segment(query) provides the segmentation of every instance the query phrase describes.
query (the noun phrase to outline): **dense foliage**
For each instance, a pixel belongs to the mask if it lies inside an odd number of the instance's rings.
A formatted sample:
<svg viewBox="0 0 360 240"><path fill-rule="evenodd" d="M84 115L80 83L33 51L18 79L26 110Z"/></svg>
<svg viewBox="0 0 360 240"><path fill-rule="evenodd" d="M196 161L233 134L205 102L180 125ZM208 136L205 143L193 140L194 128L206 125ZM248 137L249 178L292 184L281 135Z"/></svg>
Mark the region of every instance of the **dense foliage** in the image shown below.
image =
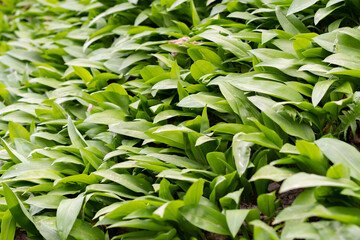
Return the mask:
<svg viewBox="0 0 360 240"><path fill-rule="evenodd" d="M360 234L360 154L356 148L360 143L358 124L360 117L360 4L358 0L127 0L2 0L0 6L0 94L1 174L0 207L1 229L0 240L11 240L20 228L31 239L63 240L68 239L137 239L341 239L356 239Z"/></svg>

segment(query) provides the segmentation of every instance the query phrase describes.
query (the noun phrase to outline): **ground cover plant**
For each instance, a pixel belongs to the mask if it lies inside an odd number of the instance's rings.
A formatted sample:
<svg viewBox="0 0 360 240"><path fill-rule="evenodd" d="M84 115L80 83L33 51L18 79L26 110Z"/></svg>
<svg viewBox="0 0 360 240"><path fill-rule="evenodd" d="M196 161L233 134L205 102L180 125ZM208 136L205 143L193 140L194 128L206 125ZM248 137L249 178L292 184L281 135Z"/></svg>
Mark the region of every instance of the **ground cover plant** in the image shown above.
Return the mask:
<svg viewBox="0 0 360 240"><path fill-rule="evenodd" d="M356 0L154 0L23 0L1 0L0 5L0 132L2 149L0 153L0 198L1 240L23 236L32 239L62 240L67 239L158 239L356 239L360 234L360 139L358 125L360 117L360 17L360 3Z"/></svg>

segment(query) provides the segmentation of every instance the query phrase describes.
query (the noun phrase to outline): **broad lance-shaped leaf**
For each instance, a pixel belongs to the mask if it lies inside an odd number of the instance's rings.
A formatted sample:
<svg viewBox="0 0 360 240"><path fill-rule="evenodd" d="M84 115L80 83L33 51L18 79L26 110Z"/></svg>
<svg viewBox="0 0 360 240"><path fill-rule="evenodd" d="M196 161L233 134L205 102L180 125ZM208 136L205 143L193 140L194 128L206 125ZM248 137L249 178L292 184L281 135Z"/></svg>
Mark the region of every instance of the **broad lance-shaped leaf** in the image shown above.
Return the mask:
<svg viewBox="0 0 360 240"><path fill-rule="evenodd" d="M42 195L38 196L32 197L25 201L25 203L41 208L50 209L57 209L59 205L62 200L63 200L67 198L61 195Z"/></svg>
<svg viewBox="0 0 360 240"><path fill-rule="evenodd" d="M122 111L118 109L112 109L110 110L104 110L104 111L92 114L84 120L84 122L108 125L118 123L125 120L125 113Z"/></svg>
<svg viewBox="0 0 360 240"><path fill-rule="evenodd" d="M84 138L81 134L77 129L74 124L71 118L69 116L68 121L68 132L71 142L73 146L79 148L83 148L88 146Z"/></svg>
<svg viewBox="0 0 360 240"><path fill-rule="evenodd" d="M204 76L208 74L214 73L215 69L215 66L211 63L207 61L203 60L198 60L192 64L190 70L192 76L195 80L199 80L202 76Z"/></svg>
<svg viewBox="0 0 360 240"><path fill-rule="evenodd" d="M234 87L234 86L227 81L223 81L221 80L218 84L221 92L224 96L225 97L234 113L236 113L241 119L244 124L252 122L247 119L250 117L255 117L253 118L259 119L261 115L260 114L256 108L249 100L243 91Z"/></svg>
<svg viewBox="0 0 360 240"><path fill-rule="evenodd" d="M151 128L156 126L158 126L152 123L144 120L139 120L141 121L125 122L120 122L109 126L109 131L117 133L123 135L135 138L144 139L149 139L149 137L145 132Z"/></svg>
<svg viewBox="0 0 360 240"><path fill-rule="evenodd" d="M196 115L195 113L191 113L185 112L178 110L165 110L163 111L162 111L155 116L153 122L155 123L175 117L181 116L196 117Z"/></svg>
<svg viewBox="0 0 360 240"><path fill-rule="evenodd" d="M28 162L28 159L22 155L14 149L10 147L6 141L1 138L0 139L2 144L5 149L11 158L15 163L23 163Z"/></svg>
<svg viewBox="0 0 360 240"><path fill-rule="evenodd" d="M26 209L23 204L11 189L4 183L3 184L3 189L6 202L7 206L9 209L16 222L23 228L33 234L37 236L39 236L40 235L38 230L34 224L33 219L29 212Z"/></svg>
<svg viewBox="0 0 360 240"><path fill-rule="evenodd" d="M207 231L219 234L226 235L231 235L226 224L226 217L221 213L217 210L208 206L198 204L194 205L185 206L180 209L180 213L184 216L185 219L195 226Z"/></svg>
<svg viewBox="0 0 360 240"><path fill-rule="evenodd" d="M360 209L352 207L333 206L326 207L317 203L313 204L304 204L291 206L283 210L275 219L274 224L277 224L284 221L293 220L301 220L306 219L312 217L319 217L338 221L351 224L359 224L360 222L359 213L360 215Z"/></svg>
<svg viewBox="0 0 360 240"><path fill-rule="evenodd" d="M294 0L290 6L288 10L287 15L290 15L298 12L310 7L320 0Z"/></svg>
<svg viewBox="0 0 360 240"><path fill-rule="evenodd" d="M98 169L101 164L103 163L102 159L98 158L94 153L87 149L83 148L79 150L84 161L89 163L96 169Z"/></svg>
<svg viewBox="0 0 360 240"><path fill-rule="evenodd" d="M10 138L13 142L15 139L16 138L21 138L25 139L29 141L30 139L30 135L26 128L25 128L21 125L18 123L17 123L10 121L8 126L9 128L9 132Z"/></svg>
<svg viewBox="0 0 360 240"><path fill-rule="evenodd" d="M335 187L348 188L355 190L360 190L360 186L358 185L354 182L350 180L346 179L336 179L328 178L323 176L301 172L294 175L293 175L285 180L282 184L280 189L280 193L295 189L312 187L327 186Z"/></svg>
<svg viewBox="0 0 360 240"><path fill-rule="evenodd" d="M270 165L266 165L258 170L257 171L251 178L249 181L254 181L262 179L268 179L273 181L278 182L282 181L290 177L296 173L296 171L291 169L282 168L278 168L274 166Z"/></svg>
<svg viewBox="0 0 360 240"><path fill-rule="evenodd" d="M200 21L201 21L198 14L193 0L190 0L190 7L192 19L193 25L195 26L199 25Z"/></svg>
<svg viewBox="0 0 360 240"><path fill-rule="evenodd" d="M255 220L250 223L250 224L254 226L254 239L267 239L276 240L280 240L275 230L271 227L265 223L259 220Z"/></svg>
<svg viewBox="0 0 360 240"><path fill-rule="evenodd" d="M186 193L184 197L184 201L185 205L189 205L198 204L203 193L203 191L205 180L203 179L199 179L198 181L192 184Z"/></svg>
<svg viewBox="0 0 360 240"><path fill-rule="evenodd" d="M81 67L73 66L73 68L75 72L84 82L86 84L91 81L93 77L92 76L86 69Z"/></svg>
<svg viewBox="0 0 360 240"><path fill-rule="evenodd" d="M316 83L312 92L312 102L314 106L317 106L325 95L326 93L330 87L335 81L336 80L323 80L325 81L320 81Z"/></svg>
<svg viewBox="0 0 360 240"><path fill-rule="evenodd" d="M146 179L139 177L127 174L119 174L111 170L102 170L92 173L94 174L105 178L115 182L135 192L143 193L146 194L154 189L152 187L151 185Z"/></svg>
<svg viewBox="0 0 360 240"><path fill-rule="evenodd" d="M236 209L234 210L227 210L226 213L225 211L227 224L233 238L234 237L235 238L239 231L241 226L243 223L250 210L246 209Z"/></svg>
<svg viewBox="0 0 360 240"><path fill-rule="evenodd" d="M282 106L276 105L276 102L268 98L263 97L259 96L253 96L248 99L262 111L272 120L276 123L287 133L291 135L296 136L308 141L314 141L315 139L314 133L310 126L304 123L300 123L292 119L286 112L282 111Z"/></svg>
<svg viewBox="0 0 360 240"><path fill-rule="evenodd" d="M311 170L312 168L312 173L316 173L320 175L326 175L327 170L329 166L328 161L323 155L318 147L313 143L302 140L297 140L296 143L296 147L302 156L297 157L293 158L299 161L303 162L303 164L308 166ZM303 157L307 157L310 161L307 160L303 161Z"/></svg>
<svg viewBox="0 0 360 240"><path fill-rule="evenodd" d="M249 57L249 55L248 51L252 48L247 44L238 39L227 36L222 35L216 31L212 30L208 30L198 35L199 36L215 43L224 49L229 51L239 58L244 58Z"/></svg>
<svg viewBox="0 0 360 240"><path fill-rule="evenodd" d="M329 160L335 164L343 164L349 168L351 176L359 180L360 180L360 154L356 148L347 143L337 139L329 138L323 138L316 141L315 140L315 144L319 147L322 152Z"/></svg>
<svg viewBox="0 0 360 240"><path fill-rule="evenodd" d="M230 74L224 78L229 79L229 83L230 83L237 88L244 91L253 92L258 92L273 96L279 98L286 100L298 102L302 102L304 100L302 96L299 92L288 86L284 84L275 81L263 80L258 80L253 76L248 77L243 74Z"/></svg>
<svg viewBox="0 0 360 240"><path fill-rule="evenodd" d="M111 14L113 14L119 12L125 11L129 9L134 8L135 6L127 2L126 3L122 3L114 6L115 7L110 8L98 15L94 18L91 21L88 25L89 28L91 26L101 18L105 17Z"/></svg>
<svg viewBox="0 0 360 240"><path fill-rule="evenodd" d="M306 33L310 32L306 27L296 16L292 14L287 16L283 8L277 7L275 13L276 11L276 16L283 30L293 35L297 35L302 33Z"/></svg>
<svg viewBox="0 0 360 240"><path fill-rule="evenodd" d="M248 119L252 121L256 124L256 125L264 134L267 139L274 143L279 148L281 148L283 145L283 141L279 135L273 130L267 127L260 123L258 119L250 118Z"/></svg>
<svg viewBox="0 0 360 240"><path fill-rule="evenodd" d="M10 210L6 210L2 218L1 223L1 227L0 240L13 240L15 236L16 226L16 222L11 213Z"/></svg>
<svg viewBox="0 0 360 240"><path fill-rule="evenodd" d="M242 133L237 133L233 138L233 143L232 147L235 164L238 172L240 176L245 172L248 166L250 159L251 147L254 143L247 142L240 139L239 138L244 134Z"/></svg>
<svg viewBox="0 0 360 240"><path fill-rule="evenodd" d="M70 232L81 209L84 199L84 195L81 194L75 198L71 199L65 199L61 201L56 213L56 222L57 230L62 240L66 240Z"/></svg>
<svg viewBox="0 0 360 240"><path fill-rule="evenodd" d="M281 148L268 138L267 137L264 133L260 132L255 132L257 133L253 133L243 134L239 135L237 140L242 141L249 142L263 146L268 148L277 149L277 150Z"/></svg>
<svg viewBox="0 0 360 240"><path fill-rule="evenodd" d="M262 194L258 196L257 201L257 205L261 213L265 215L266 216L270 217L275 213L276 209L276 205L275 200L276 200L275 191L271 192L273 193Z"/></svg>
<svg viewBox="0 0 360 240"><path fill-rule="evenodd" d="M317 25L320 21L326 17L334 11L343 6L344 5L334 5L324 8L322 8L318 9L316 13L315 12L314 21L315 25Z"/></svg>
<svg viewBox="0 0 360 240"><path fill-rule="evenodd" d="M230 113L231 109L228 103L223 98L213 94L204 92L198 92L200 93L190 95L183 98L177 105L177 106L185 108L204 108L205 106L221 113Z"/></svg>

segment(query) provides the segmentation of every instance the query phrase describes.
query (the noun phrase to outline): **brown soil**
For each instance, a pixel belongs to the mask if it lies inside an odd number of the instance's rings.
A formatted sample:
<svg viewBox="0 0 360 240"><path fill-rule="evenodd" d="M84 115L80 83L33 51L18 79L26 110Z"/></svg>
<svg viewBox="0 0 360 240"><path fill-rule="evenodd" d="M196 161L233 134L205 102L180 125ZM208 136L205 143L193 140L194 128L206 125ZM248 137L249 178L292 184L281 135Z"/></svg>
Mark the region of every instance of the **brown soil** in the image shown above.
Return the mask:
<svg viewBox="0 0 360 240"><path fill-rule="evenodd" d="M247 203L244 202L240 203L240 209L253 209L258 208L256 204L251 203Z"/></svg>
<svg viewBox="0 0 360 240"><path fill-rule="evenodd" d="M295 190L288 191L284 193L278 194L277 195L278 197L281 201L282 207L285 208L289 206L293 203L296 198L304 189L293 189ZM276 182L271 182L268 187L268 192L271 192L276 190L278 192L280 188L281 184L280 184Z"/></svg>
<svg viewBox="0 0 360 240"><path fill-rule="evenodd" d="M15 235L15 239L13 240L29 240L29 239L26 233L24 232L19 229L17 229Z"/></svg>
<svg viewBox="0 0 360 240"><path fill-rule="evenodd" d="M291 190L287 192L279 194L279 198L281 199L282 207L285 208L291 206L291 205L299 194L305 189L294 189L296 190Z"/></svg>
<svg viewBox="0 0 360 240"><path fill-rule="evenodd" d="M225 240L230 239L227 236L221 235L214 233L207 232L205 235L205 239L208 240Z"/></svg>

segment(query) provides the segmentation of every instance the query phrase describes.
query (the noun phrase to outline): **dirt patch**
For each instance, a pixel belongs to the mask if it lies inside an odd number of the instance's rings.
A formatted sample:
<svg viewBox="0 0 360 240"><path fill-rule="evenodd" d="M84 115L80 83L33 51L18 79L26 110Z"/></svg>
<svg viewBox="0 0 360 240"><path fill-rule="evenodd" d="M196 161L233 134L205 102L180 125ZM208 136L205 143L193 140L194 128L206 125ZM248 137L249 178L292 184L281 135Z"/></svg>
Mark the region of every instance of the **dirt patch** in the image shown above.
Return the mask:
<svg viewBox="0 0 360 240"><path fill-rule="evenodd" d="M252 203L247 203L244 202L240 203L240 209L258 209L258 206L257 205Z"/></svg>
<svg viewBox="0 0 360 240"><path fill-rule="evenodd" d="M206 240L225 240L230 239L226 236L217 234L216 233L206 232L205 237Z"/></svg>
<svg viewBox="0 0 360 240"><path fill-rule="evenodd" d="M303 192L304 189L294 189L296 190L291 190L284 193L279 194L279 196L278 196L281 200L282 207L285 208L291 206L294 201L298 195L302 192Z"/></svg>
<svg viewBox="0 0 360 240"><path fill-rule="evenodd" d="M297 197L304 189L296 189L285 192L285 193L278 194L281 184L276 182L271 182L268 187L268 192L278 191L277 192L277 196L281 201L282 207L285 208L292 205L292 204Z"/></svg>
<svg viewBox="0 0 360 240"><path fill-rule="evenodd" d="M275 191L275 189L278 193L278 189L279 191L281 185L279 183L275 182L271 182L268 186L268 189L267 189L269 193Z"/></svg>
<svg viewBox="0 0 360 240"><path fill-rule="evenodd" d="M28 236L27 236L26 232L22 231L19 229L17 229L15 235L15 239L13 240L29 240Z"/></svg>

